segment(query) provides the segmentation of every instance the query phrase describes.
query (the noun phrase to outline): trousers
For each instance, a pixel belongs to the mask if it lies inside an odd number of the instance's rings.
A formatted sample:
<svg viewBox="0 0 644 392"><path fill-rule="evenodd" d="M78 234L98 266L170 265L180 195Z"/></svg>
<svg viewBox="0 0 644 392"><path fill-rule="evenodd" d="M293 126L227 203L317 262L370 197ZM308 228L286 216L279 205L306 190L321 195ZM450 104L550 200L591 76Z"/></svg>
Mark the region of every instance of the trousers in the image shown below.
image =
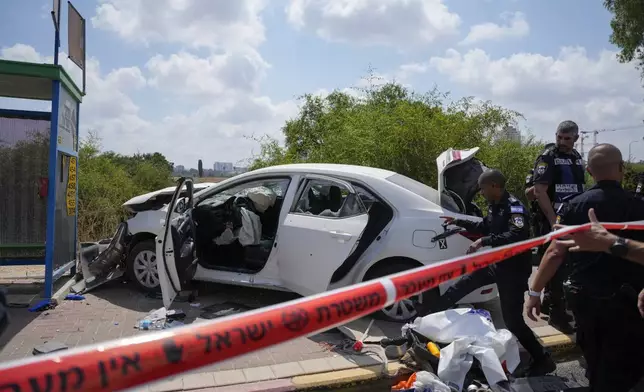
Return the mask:
<svg viewBox="0 0 644 392"><path fill-rule="evenodd" d="M551 317L555 317L565 315L566 309L565 296L563 290L563 285L568 276L568 272L566 267L566 263L563 263L552 278L546 285L544 291L544 302L548 303L548 309L544 309ZM549 244L544 244L539 249L539 259L542 259L545 252ZM544 235L550 231L544 228L540 234L540 235Z"/></svg>
<svg viewBox="0 0 644 392"><path fill-rule="evenodd" d="M485 285L496 283L498 288L502 315L507 328L532 357L534 361L540 361L546 354L542 346L526 323L523 315L524 301L524 295L527 288L528 274L524 280L522 274L508 273L499 269L500 265L493 265L474 272L464 277L453 286L449 288L447 292L431 305L431 313L443 311L452 307L463 297Z"/></svg>
<svg viewBox="0 0 644 392"><path fill-rule="evenodd" d="M623 297L618 293L609 297L597 297L589 294L580 289L573 286L566 289L566 296L577 323L577 344L581 349L586 360L590 387L590 392L629 392L644 376L644 320L637 310L636 299L628 299Z"/></svg>

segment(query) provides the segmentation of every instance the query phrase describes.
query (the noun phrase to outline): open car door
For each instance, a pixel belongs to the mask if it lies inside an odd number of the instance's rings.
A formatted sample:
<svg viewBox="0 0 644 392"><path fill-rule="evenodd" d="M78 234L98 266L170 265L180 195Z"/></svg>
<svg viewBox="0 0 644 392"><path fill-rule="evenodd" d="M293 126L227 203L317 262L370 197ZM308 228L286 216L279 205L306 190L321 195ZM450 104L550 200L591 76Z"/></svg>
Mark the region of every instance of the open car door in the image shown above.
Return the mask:
<svg viewBox="0 0 644 392"><path fill-rule="evenodd" d="M177 295L188 286L195 274L197 265L195 241L196 235L196 227L192 218L193 204L193 181L189 178L181 178L169 204L162 231L156 240L157 268L164 306L168 309ZM185 198L180 196L184 187L186 188Z"/></svg>
<svg viewBox="0 0 644 392"><path fill-rule="evenodd" d="M442 207L456 213L475 216L482 216L481 212L473 202L474 198L479 190L478 183L478 179L481 174L488 169L482 162L475 158L480 148L476 147L471 149L463 150L454 150L450 148L439 155L436 161L438 170L438 190L440 193Z"/></svg>
<svg viewBox="0 0 644 392"><path fill-rule="evenodd" d="M352 185L345 181L336 178L318 175L308 175L298 191L295 201L279 230L278 261L280 276L285 287L302 295L309 295L323 292L327 290L333 274L354 250L358 241L368 222L368 212ZM329 194L342 194L341 205L336 211L326 210L324 205L316 209L315 204L321 199L311 200L319 196L318 189L329 189Z"/></svg>

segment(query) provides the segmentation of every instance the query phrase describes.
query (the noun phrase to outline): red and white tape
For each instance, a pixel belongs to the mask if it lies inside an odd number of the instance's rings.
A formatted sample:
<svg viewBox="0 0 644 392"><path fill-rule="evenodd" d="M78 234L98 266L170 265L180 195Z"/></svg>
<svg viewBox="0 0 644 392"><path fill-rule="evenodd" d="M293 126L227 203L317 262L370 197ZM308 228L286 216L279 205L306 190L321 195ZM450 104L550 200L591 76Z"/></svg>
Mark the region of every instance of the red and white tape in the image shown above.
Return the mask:
<svg viewBox="0 0 644 392"><path fill-rule="evenodd" d="M8 363L0 364L0 392L47 391L51 392L86 391L116 391L130 388L227 360L297 338L316 334L372 313L396 302L435 287L439 284L495 263L570 233L588 229L590 224L562 229L544 236L470 255L460 257L344 288L213 321L113 341ZM644 222L608 223L603 226L611 230L644 230Z"/></svg>

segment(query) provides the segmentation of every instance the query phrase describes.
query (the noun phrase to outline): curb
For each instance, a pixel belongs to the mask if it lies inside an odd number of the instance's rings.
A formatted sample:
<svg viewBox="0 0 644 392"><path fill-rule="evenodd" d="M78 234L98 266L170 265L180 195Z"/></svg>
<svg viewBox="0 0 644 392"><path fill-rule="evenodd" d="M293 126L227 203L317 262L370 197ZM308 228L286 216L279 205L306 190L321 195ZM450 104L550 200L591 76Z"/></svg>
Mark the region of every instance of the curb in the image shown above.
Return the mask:
<svg viewBox="0 0 644 392"><path fill-rule="evenodd" d="M570 351L577 348L575 335L559 334L550 336L540 337L538 339L544 347L555 353L561 353Z"/></svg>
<svg viewBox="0 0 644 392"><path fill-rule="evenodd" d="M396 375L401 371L407 371L407 367L397 362L387 364L386 373L382 371L384 366L378 365L338 371L298 376L291 379L296 391L308 390L314 388L331 388L376 380L387 377L392 377Z"/></svg>

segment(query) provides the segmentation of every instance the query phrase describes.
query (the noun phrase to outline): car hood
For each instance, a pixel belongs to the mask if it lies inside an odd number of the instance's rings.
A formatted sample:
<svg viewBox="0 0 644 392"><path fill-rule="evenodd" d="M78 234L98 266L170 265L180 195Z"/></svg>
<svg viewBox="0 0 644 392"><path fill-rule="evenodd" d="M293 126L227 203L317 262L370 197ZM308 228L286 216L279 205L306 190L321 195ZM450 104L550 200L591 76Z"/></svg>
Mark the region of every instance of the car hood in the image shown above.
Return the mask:
<svg viewBox="0 0 644 392"><path fill-rule="evenodd" d="M139 212L154 209L158 209L168 202L164 200L171 198L176 189L176 186L172 186L134 197L122 204L125 209L131 212ZM202 190L216 184L217 183L200 183L194 184L194 192ZM155 201L161 202L160 203L155 203Z"/></svg>

